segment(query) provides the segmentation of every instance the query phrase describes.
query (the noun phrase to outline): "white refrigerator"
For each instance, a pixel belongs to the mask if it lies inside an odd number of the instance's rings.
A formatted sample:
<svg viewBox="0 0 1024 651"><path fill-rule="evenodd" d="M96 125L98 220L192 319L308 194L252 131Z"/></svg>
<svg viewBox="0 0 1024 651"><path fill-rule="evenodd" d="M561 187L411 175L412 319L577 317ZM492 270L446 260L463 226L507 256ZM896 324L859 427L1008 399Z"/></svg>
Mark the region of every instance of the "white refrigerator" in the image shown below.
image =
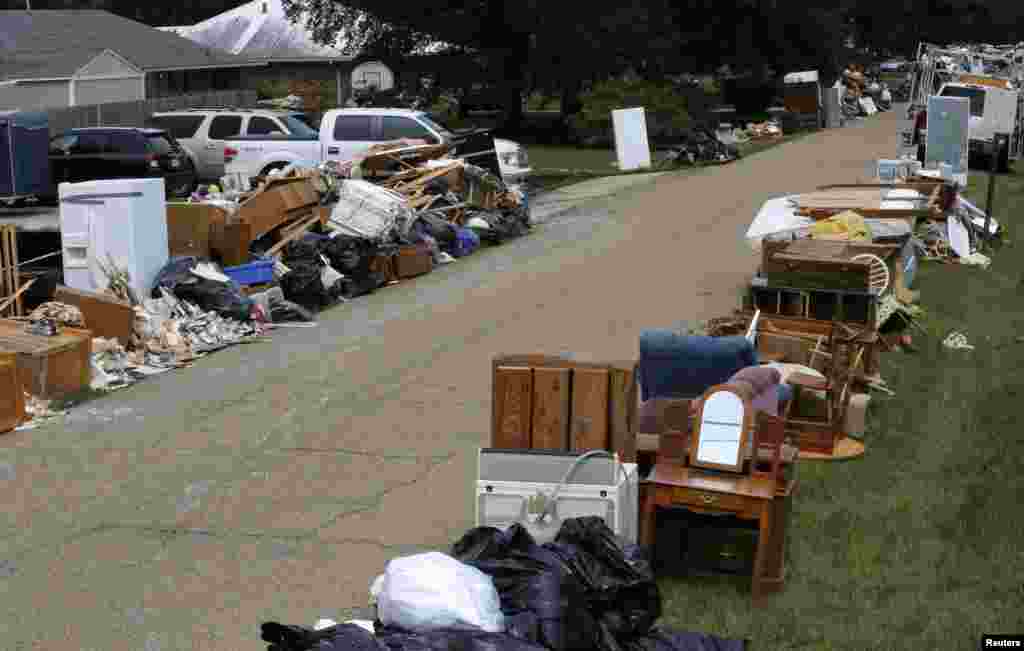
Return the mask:
<svg viewBox="0 0 1024 651"><path fill-rule="evenodd" d="M113 262L119 270L129 272L129 283L139 300L147 299L159 272L169 261L169 251L164 179L156 178L103 180L74 183L60 183L59 188L60 221L65 285L76 289L99 292L106 290L110 282L102 269Z"/></svg>

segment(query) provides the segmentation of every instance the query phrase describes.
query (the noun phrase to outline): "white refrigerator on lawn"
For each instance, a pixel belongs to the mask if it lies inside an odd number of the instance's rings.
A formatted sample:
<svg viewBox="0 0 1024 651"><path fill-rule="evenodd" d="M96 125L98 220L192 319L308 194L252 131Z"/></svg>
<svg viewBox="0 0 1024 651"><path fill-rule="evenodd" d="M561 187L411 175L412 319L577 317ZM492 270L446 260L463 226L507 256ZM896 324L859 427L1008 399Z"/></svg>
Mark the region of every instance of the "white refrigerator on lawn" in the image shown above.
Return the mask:
<svg viewBox="0 0 1024 651"><path fill-rule="evenodd" d="M652 163L648 138L645 108L630 108L612 111L612 117L616 149L619 169L625 171L650 168Z"/></svg>
<svg viewBox="0 0 1024 651"><path fill-rule="evenodd" d="M110 284L103 270L113 262L119 270L128 272L131 286L139 300L146 300L159 272L169 260L169 251L164 179L157 178L100 180L77 183L60 183L59 188L60 223L65 286L81 290L103 292Z"/></svg>

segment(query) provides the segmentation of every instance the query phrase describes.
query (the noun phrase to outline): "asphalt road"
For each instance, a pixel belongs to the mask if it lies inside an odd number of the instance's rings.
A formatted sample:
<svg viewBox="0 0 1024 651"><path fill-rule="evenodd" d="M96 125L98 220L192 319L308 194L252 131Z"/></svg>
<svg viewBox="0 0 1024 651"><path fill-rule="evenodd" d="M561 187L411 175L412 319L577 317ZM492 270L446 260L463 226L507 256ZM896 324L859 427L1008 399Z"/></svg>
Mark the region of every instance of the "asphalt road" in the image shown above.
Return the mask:
<svg viewBox="0 0 1024 651"><path fill-rule="evenodd" d="M187 370L162 376L76 409L64 423L0 436L0 649L244 650L264 648L257 631L264 620L310 625L321 616L337 617L367 604L369 584L391 557L428 549L444 549L472 525L475 451L488 440L490 405L490 359L498 353L543 352L610 360L634 358L640 331L724 314L736 307L740 289L758 263L741 239L758 206L769 197L867 177L875 159L891 157L897 148L899 109L841 129L817 133L726 166L659 179L592 202L538 227L532 235L324 313L317 329L280 331L272 344L255 344L224 351Z"/></svg>

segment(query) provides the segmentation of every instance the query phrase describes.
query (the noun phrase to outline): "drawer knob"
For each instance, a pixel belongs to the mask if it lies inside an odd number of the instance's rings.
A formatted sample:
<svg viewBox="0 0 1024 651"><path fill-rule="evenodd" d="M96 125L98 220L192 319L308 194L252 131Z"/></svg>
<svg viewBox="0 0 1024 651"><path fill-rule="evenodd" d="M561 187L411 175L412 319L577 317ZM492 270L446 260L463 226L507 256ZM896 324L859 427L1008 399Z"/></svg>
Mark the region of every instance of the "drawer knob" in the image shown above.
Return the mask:
<svg viewBox="0 0 1024 651"><path fill-rule="evenodd" d="M706 504L712 504L718 499L713 495L705 494L701 496L702 501Z"/></svg>

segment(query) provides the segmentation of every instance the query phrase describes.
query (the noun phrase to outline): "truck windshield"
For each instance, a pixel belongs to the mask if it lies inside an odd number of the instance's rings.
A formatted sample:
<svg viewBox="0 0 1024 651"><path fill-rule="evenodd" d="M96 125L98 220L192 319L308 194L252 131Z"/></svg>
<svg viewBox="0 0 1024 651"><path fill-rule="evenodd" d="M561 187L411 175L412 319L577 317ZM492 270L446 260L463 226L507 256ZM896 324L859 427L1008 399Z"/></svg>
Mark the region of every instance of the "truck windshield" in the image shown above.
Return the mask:
<svg viewBox="0 0 1024 651"><path fill-rule="evenodd" d="M443 125L434 120L426 114L420 114L419 119L438 132L447 141L451 141L454 137L453 133Z"/></svg>
<svg viewBox="0 0 1024 651"><path fill-rule="evenodd" d="M985 92L983 89L960 86L947 86L942 90L941 95L948 97L960 97L969 99L970 104L969 111L971 116L980 117L984 116Z"/></svg>
<svg viewBox="0 0 1024 651"><path fill-rule="evenodd" d="M293 136L316 139L319 137L319 133L306 122L299 119L291 115L280 118Z"/></svg>

